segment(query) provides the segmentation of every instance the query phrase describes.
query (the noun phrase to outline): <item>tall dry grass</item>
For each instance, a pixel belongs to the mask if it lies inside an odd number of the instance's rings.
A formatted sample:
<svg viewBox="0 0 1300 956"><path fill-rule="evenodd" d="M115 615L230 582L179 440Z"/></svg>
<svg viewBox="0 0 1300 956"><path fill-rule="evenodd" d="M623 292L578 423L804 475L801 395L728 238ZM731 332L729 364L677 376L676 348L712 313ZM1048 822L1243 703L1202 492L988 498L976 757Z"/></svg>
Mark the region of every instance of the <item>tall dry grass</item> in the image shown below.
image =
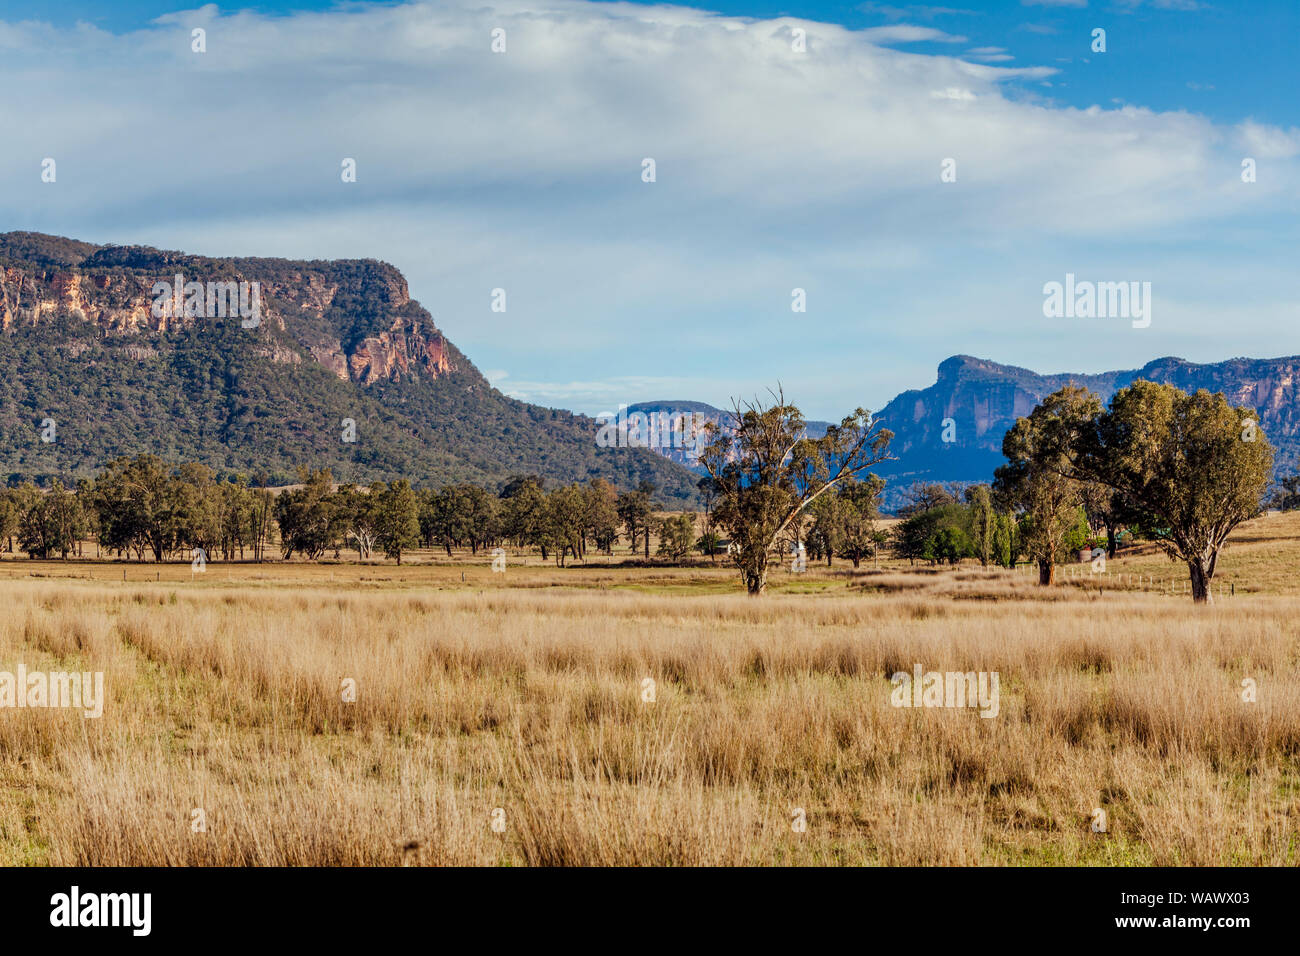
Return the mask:
<svg viewBox="0 0 1300 956"><path fill-rule="evenodd" d="M1294 624L1300 599L1258 597L1208 609L1150 594L1095 597L1060 588L1050 598L1007 577L947 573L919 590L899 571L876 579L877 590L765 597L526 589L344 592L328 586L249 589L66 581L1 582L0 668L104 670L109 697L101 720L57 710L0 710L0 862L107 865L1031 864L1294 865L1300 861L1300 645ZM991 720L967 710L893 708L888 675L920 663L928 670L998 671L1001 713ZM1258 702L1241 701L1242 678L1258 682ZM1091 832L1094 807L1107 811L1107 832ZM343 679L356 681L356 702L340 699ZM193 809L206 813L206 832L192 831ZM655 702L642 701L644 679L655 681ZM804 810L806 831L791 827L795 809ZM499 807L505 832L490 826Z"/></svg>

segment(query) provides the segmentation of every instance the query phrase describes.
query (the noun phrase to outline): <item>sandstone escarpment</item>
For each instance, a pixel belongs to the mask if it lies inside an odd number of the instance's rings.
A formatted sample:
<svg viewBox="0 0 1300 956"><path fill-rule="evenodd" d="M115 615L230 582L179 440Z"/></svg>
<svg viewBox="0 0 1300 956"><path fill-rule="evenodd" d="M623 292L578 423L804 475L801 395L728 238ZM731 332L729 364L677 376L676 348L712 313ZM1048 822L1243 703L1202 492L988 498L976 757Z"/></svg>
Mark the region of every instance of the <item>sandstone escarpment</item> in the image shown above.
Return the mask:
<svg viewBox="0 0 1300 956"><path fill-rule="evenodd" d="M642 449L597 447L594 421L559 410L533 406L502 394L447 340L394 267L375 260L304 261L258 258L210 258L141 247L102 246L39 233L0 233L0 350L6 388L0 390L0 471L12 480L73 483L123 456L154 454L170 464L200 462L218 475L287 485L305 469L329 468L336 480L365 484L402 478L431 487L467 482L488 487L523 473L566 484L599 476L622 489L652 480L664 501L686 506L696 503L695 479L689 472ZM58 441L43 440L44 420L57 422ZM242 314L252 304L251 283L257 283L257 320ZM344 420L355 426L353 440L342 439ZM181 303L171 296L180 274Z"/></svg>
<svg viewBox="0 0 1300 956"><path fill-rule="evenodd" d="M395 268L372 260L333 262L294 262L272 259L213 259L140 247L52 246L64 240L30 234L0 234L0 328L6 331L68 318L90 324L104 339L121 339L119 346L144 356L156 352L157 342L130 343L130 336L155 336L193 328L206 322L246 320L246 316L226 303L239 301L211 291L211 286L244 286L244 303L257 303L257 321L248 333L256 339L254 353L278 363L316 362L344 381L363 383L439 376L453 370L446 343L427 311L411 300L406 281ZM184 305L191 282L208 289L202 311ZM186 292L176 301L165 290L177 285L177 276Z"/></svg>
<svg viewBox="0 0 1300 956"><path fill-rule="evenodd" d="M877 418L895 434L889 448L897 460L882 463L874 471L893 480L884 497L888 506L899 505L898 488L910 481L989 481L997 467L1006 462L1001 453L1002 438L1019 417L1027 416L1044 397L1068 384L1089 388L1106 402L1119 390L1140 379L1175 386L1190 393L1203 389L1224 394L1233 404L1256 409L1262 431L1275 448L1275 472L1280 476L1300 472L1300 356L1265 359L1240 358L1202 365L1175 358L1158 358L1139 369L1088 374L1043 374L965 355L949 357L939 365L935 383L927 388L903 392L878 411ZM671 414L688 411L705 420L725 423L728 416L710 406L687 402L658 402L632 407ZM694 464L692 457L676 449L655 448L657 452L689 466Z"/></svg>

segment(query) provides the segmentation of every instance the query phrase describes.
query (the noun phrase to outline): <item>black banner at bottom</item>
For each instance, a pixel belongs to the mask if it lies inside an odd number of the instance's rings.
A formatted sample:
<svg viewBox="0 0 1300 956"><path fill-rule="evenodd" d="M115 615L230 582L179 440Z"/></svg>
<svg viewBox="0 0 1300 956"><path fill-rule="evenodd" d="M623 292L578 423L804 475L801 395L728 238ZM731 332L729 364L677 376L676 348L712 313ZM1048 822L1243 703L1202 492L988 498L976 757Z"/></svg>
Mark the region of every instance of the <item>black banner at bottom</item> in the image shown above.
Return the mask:
<svg viewBox="0 0 1300 956"><path fill-rule="evenodd" d="M1262 929L1273 938L1294 924L1295 869L1148 869L560 870L456 870L394 869L73 869L0 870L0 904L6 942L76 936L131 944L241 941L371 945L389 938L458 931L494 944L515 936L525 945L557 940L679 943L688 925L692 943L712 940L733 945L752 938L771 945L782 936L810 943L861 934L863 939L936 934L944 946L1006 938L1007 933L1033 932L1037 941L1114 939L1175 940L1182 946L1192 938L1230 945Z"/></svg>

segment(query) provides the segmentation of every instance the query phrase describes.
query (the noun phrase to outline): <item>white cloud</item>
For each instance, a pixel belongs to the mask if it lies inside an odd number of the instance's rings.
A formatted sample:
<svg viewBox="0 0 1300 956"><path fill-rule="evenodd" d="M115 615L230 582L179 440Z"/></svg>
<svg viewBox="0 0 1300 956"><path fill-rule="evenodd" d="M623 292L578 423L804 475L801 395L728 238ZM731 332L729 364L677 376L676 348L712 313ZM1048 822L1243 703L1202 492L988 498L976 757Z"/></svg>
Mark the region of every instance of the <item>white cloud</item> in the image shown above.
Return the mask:
<svg viewBox="0 0 1300 956"><path fill-rule="evenodd" d="M955 87L950 87L943 90L931 91L931 98L945 99L959 101L972 101L976 99L975 95L968 89Z"/></svg>
<svg viewBox="0 0 1300 956"><path fill-rule="evenodd" d="M1234 131L1242 148L1248 155L1273 159L1291 159L1300 154L1300 129L1293 128L1285 130L1247 120L1238 126Z"/></svg>
<svg viewBox="0 0 1300 956"><path fill-rule="evenodd" d="M501 390L511 397L551 406L578 407L592 415L607 411L616 413L620 405L629 405L648 400L671 400L682 395L698 394L702 388L710 387L702 380L686 380L681 378L646 376L627 376L600 380L514 382Z"/></svg>
<svg viewBox="0 0 1300 956"><path fill-rule="evenodd" d="M959 15L972 15L977 12L969 9L920 5L909 5L901 7L869 1L858 5L857 9L865 13L882 15L889 19L905 19L910 18L933 19L939 17Z"/></svg>
<svg viewBox="0 0 1300 956"><path fill-rule="evenodd" d="M862 37L873 43L882 44L921 42L964 43L967 37L950 34L934 28L901 24L870 28L860 31Z"/></svg>
<svg viewBox="0 0 1300 956"><path fill-rule="evenodd" d="M689 8L559 0L447 0L398 6L356 6L276 17L203 8L128 34L0 22L0 78L17 94L0 101L0 215L9 227L59 232L97 241L141 242L211 254L384 258L404 270L417 297L472 359L513 373L512 390L604 400L589 370L620 384L671 385L721 389L798 379L839 413L862 376L834 383L817 371L827 349L877 368L884 399L950 352L1002 349L989 357L1017 359L1005 291L1085 267L1098 244L1119 243L1136 259L1170 251L1189 231L1221 232L1225 223L1257 230L1296 211L1297 132L1248 122L1232 128L1186 112L1056 107L1025 90L1057 72L1041 64L1012 68L892 49L887 44L964 40L931 28L901 24L861 31L804 20L724 17ZM1268 173L1246 189L1236 180L1242 155L1270 159ZM1078 360L1113 365L1114 347L1082 341ZM808 316L791 315L790 289L808 288ZM57 184L39 182L41 158L58 159ZM507 288L509 312L490 312L489 290ZM207 54L189 52L193 25L207 29ZM958 182L940 184L940 161L957 159ZM358 183L339 182L344 157L357 159ZM807 53L790 48L793 27L808 31ZM489 49L494 27L506 29L507 53ZM640 181L644 157L656 159L657 182ZM1213 276L1219 256L1186 271ZM871 358L882 347L893 349L888 368ZM1160 349L1155 332L1139 347Z"/></svg>
<svg viewBox="0 0 1300 956"><path fill-rule="evenodd" d="M1121 8L1129 8L1127 12L1143 6L1148 5L1157 9L1179 11L1195 11L1207 9L1212 5L1196 0L1116 0Z"/></svg>
<svg viewBox="0 0 1300 956"><path fill-rule="evenodd" d="M1005 62L1013 60L1013 56L1008 54L1004 47L986 46L972 48L966 51L965 57L978 60L982 62Z"/></svg>

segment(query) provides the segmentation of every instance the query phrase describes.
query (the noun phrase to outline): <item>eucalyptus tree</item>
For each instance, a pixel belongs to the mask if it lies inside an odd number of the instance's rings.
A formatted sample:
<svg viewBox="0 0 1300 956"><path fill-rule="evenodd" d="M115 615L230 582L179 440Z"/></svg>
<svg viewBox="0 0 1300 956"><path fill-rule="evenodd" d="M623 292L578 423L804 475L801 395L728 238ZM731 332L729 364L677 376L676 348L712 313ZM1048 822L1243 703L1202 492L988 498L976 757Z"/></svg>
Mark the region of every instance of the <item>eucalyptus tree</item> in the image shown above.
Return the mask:
<svg viewBox="0 0 1300 956"><path fill-rule="evenodd" d="M823 438L807 438L804 416L778 392L772 394L775 402L767 407L758 401L733 403L731 427L725 430L712 423L706 427L708 443L698 459L714 482L717 500L713 519L731 538L731 555L749 595L758 596L765 592L772 549L793 523L801 521L810 505L842 483L889 459L888 446L893 436L861 408L829 428Z"/></svg>

